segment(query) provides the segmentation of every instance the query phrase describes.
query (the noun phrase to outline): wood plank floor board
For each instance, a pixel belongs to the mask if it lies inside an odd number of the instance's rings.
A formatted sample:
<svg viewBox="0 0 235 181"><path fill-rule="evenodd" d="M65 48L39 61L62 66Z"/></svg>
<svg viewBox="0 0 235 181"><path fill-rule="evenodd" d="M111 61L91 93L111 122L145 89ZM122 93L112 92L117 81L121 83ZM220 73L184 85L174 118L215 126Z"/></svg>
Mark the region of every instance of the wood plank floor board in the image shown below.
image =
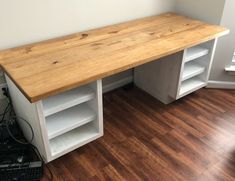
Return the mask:
<svg viewBox="0 0 235 181"><path fill-rule="evenodd" d="M113 154L108 151L108 149L101 144L96 144L96 150L97 148L100 152L100 153L104 154L105 157L108 161L109 159L110 164L115 166L115 168L122 176L123 177L127 180L134 180L139 181L141 180L138 175L134 172L128 167L127 167L120 162L120 160L116 159L117 158L113 156Z"/></svg>
<svg viewBox="0 0 235 181"><path fill-rule="evenodd" d="M156 109L156 105L155 108L150 106L147 107L145 103L142 101L137 98L139 97L129 96L125 95L127 94L121 94L120 97L121 99L126 101L126 102L130 104L139 112L140 112L151 119L150 124L152 120L154 122L154 126L159 130L157 131L161 131L162 134L166 133L172 129L168 124L166 124L164 120L162 120L163 118Z"/></svg>
<svg viewBox="0 0 235 181"><path fill-rule="evenodd" d="M169 105L164 105L146 93L134 87L128 90L120 89L104 94L104 136L97 140L53 161L48 164L53 173L55 181L81 181L85 180L106 181L143 181L141 180L151 181L235 181L235 91L229 90L222 90L202 89L183 98ZM47 168L41 181L48 181L50 177Z"/></svg>

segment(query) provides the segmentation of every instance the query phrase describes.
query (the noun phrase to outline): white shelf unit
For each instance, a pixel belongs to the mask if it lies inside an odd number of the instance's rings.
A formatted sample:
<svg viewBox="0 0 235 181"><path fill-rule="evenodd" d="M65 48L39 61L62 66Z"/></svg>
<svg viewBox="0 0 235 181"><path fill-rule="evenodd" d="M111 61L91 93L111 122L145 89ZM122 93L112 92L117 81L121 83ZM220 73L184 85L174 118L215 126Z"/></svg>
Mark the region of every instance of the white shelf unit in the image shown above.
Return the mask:
<svg viewBox="0 0 235 181"><path fill-rule="evenodd" d="M212 63L214 51L215 50L216 40L213 40L184 50L182 63L181 65L181 69L179 77L177 92L175 98L178 99L195 91L201 88L206 86L208 81L210 70L211 65Z"/></svg>
<svg viewBox="0 0 235 181"><path fill-rule="evenodd" d="M13 102L14 108L17 115L26 119L31 125L35 135L33 143L39 150L40 153L46 162L49 162L102 136L103 134L103 119L102 96L102 83L100 79L96 81L69 91L65 92L41 101L31 104L10 79L6 75L6 79ZM27 125L19 120L19 123L27 139L31 139L31 131Z"/></svg>
<svg viewBox="0 0 235 181"><path fill-rule="evenodd" d="M188 49L185 50L187 51L186 56L184 62L186 62L197 59L198 58L202 57L208 54L209 54L209 49L207 48L205 48L199 45L192 47Z"/></svg>
<svg viewBox="0 0 235 181"><path fill-rule="evenodd" d="M212 62L217 40L215 39L210 41L191 47L171 55L162 58L157 61L151 62L140 66L135 68L134 73L134 81L136 86L142 89L150 94L162 102L168 104L207 85L208 80Z"/></svg>

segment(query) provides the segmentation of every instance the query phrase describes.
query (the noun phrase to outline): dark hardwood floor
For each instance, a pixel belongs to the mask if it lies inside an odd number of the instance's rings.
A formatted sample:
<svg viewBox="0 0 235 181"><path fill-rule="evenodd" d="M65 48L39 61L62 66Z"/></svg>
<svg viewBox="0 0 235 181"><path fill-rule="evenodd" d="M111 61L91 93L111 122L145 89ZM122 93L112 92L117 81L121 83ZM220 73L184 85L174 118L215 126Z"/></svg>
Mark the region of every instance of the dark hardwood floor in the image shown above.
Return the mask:
<svg viewBox="0 0 235 181"><path fill-rule="evenodd" d="M74 151L48 164L53 173L55 181L104 180L122 180L133 181L137 180L170 181L178 180L195 181L235 180L235 91L229 90L222 90L202 89L186 97L167 106L162 104L146 93L136 88L129 90L119 89L104 95L104 136L97 140ZM49 174L46 170L42 181L49 180Z"/></svg>

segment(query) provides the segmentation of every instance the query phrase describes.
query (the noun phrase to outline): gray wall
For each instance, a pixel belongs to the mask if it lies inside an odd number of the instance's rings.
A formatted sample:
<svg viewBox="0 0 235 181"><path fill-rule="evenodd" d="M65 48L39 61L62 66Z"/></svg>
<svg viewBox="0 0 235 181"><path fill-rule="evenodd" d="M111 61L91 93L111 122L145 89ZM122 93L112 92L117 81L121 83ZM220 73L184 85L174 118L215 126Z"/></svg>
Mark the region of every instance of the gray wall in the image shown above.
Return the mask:
<svg viewBox="0 0 235 181"><path fill-rule="evenodd" d="M176 0L176 2L175 11L181 14L204 21L215 24L219 24L223 13L223 9L225 0Z"/></svg>
<svg viewBox="0 0 235 181"><path fill-rule="evenodd" d="M38 0L40 1L32 0L0 0L0 50L27 44L66 35L82 31L96 28L126 21L140 18L162 13L164 12L173 11L175 4L175 0L106 0ZM132 76L132 70L108 78L103 81L105 85L124 78ZM0 110L3 104L3 100L0 100ZM0 77L0 84L4 81Z"/></svg>
<svg viewBox="0 0 235 181"><path fill-rule="evenodd" d="M233 75L229 75L226 71L225 73L224 67L230 66L233 55L235 48L235 1L233 0L226 0L224 10L220 24L230 29L230 34L220 39L218 43L216 53L215 52L214 64L213 62L210 78L210 80L216 81L235 82L235 76Z"/></svg>
<svg viewBox="0 0 235 181"><path fill-rule="evenodd" d="M176 0L176 7L175 11L182 14L205 21L209 23L218 24L230 28L231 31L230 34L219 39L213 63L209 80L212 81L235 82L235 76L229 75L224 69L225 67L230 65L235 47L235 25L234 21L235 13L235 1L233 0L194 0Z"/></svg>

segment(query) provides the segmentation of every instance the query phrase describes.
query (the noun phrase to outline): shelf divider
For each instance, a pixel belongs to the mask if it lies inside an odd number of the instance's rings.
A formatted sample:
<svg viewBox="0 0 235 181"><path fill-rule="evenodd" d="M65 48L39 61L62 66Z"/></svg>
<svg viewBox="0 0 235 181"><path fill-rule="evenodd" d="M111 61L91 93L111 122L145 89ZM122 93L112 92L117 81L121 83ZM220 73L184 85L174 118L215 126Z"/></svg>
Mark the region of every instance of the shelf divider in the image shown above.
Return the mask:
<svg viewBox="0 0 235 181"><path fill-rule="evenodd" d="M88 124L78 128L59 136L51 140L50 141L50 146L53 159L54 158L56 158L77 148L100 137L100 133L98 131L92 123L88 123Z"/></svg>
<svg viewBox="0 0 235 181"><path fill-rule="evenodd" d="M195 59L199 58L208 54L209 54L209 49L199 46L195 46L193 47L192 47L188 49L187 48L186 56L184 62L188 62Z"/></svg>
<svg viewBox="0 0 235 181"><path fill-rule="evenodd" d="M207 83L206 82L201 80L199 77L194 77L196 78L192 78L182 82L181 85L178 97L177 98L177 99L182 97L199 89L205 86L206 86Z"/></svg>
<svg viewBox="0 0 235 181"><path fill-rule="evenodd" d="M83 103L83 104L76 106L73 107L57 113L50 116L46 118L46 125L49 139L55 138L56 137L78 127L83 125L96 119L96 114L85 104L87 103Z"/></svg>
<svg viewBox="0 0 235 181"><path fill-rule="evenodd" d="M198 75L203 73L205 71L205 67L199 64L195 61L191 61L191 62L186 63L184 67L182 79L182 81L184 81Z"/></svg>
<svg viewBox="0 0 235 181"><path fill-rule="evenodd" d="M68 91L63 93L49 98L45 100L43 100L43 108L44 116L46 117L51 115L69 108L82 103L85 102L86 102L94 98L95 96L95 92L88 86L84 86L82 87Z"/></svg>

